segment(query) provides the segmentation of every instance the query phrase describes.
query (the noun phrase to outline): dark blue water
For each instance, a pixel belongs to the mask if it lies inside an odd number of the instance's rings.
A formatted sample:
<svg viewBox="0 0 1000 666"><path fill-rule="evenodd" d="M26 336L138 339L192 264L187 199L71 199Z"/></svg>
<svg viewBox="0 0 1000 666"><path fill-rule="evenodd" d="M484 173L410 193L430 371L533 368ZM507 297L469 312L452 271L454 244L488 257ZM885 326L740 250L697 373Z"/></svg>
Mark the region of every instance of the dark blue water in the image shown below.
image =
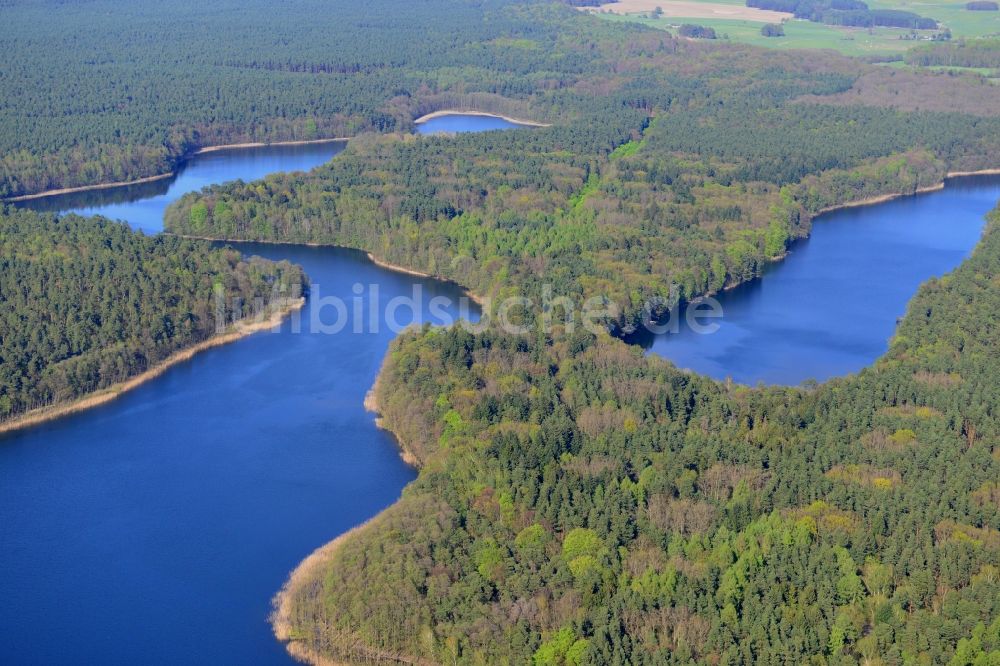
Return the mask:
<svg viewBox="0 0 1000 666"><path fill-rule="evenodd" d="M416 125L416 131L420 134L428 134L474 132L491 130L516 128L525 126L494 116L478 116L458 114L449 114L427 120Z"/></svg>
<svg viewBox="0 0 1000 666"><path fill-rule="evenodd" d="M128 221L131 226L149 233L162 231L163 210L172 202L184 194L198 190L209 185L235 180L254 180L279 171L306 171L328 161L346 147L346 141L320 144L273 146L239 149L227 149L198 155L188 162L171 178L135 185L67 194L22 202L17 205L41 211L74 212L83 215L102 215L110 218Z"/></svg>
<svg viewBox="0 0 1000 666"><path fill-rule="evenodd" d="M911 196L876 205L839 210L817 218L810 239L795 244L787 259L770 267L762 279L717 296L724 312L718 332L700 335L682 323L678 332L653 336L641 331L629 339L683 367L720 379L728 377L745 384L767 383L795 385L809 379L821 380L858 371L883 354L901 316L921 283L956 268L971 252L983 232L985 214L1000 200L1000 177L969 177L949 180L942 191Z"/></svg>
<svg viewBox="0 0 1000 666"><path fill-rule="evenodd" d="M378 332L353 333L354 318L336 336L309 332L314 298L303 312L303 333L293 334L288 321L277 334L263 333L204 353L105 406L0 439L0 614L2 663L289 663L282 646L273 639L266 621L270 599L293 567L314 549L391 504L416 473L402 462L392 437L377 429L361 405L395 333L382 326ZM339 249L243 245L247 252L302 264L322 297L340 296L353 316L354 284L377 284L384 300L411 293L415 284L424 288L424 306L415 318L427 319L426 305L433 296L460 297L456 287L381 270L360 253ZM333 307L324 308L323 323L334 326L338 315ZM402 307L397 316L403 323L414 318Z"/></svg>
<svg viewBox="0 0 1000 666"><path fill-rule="evenodd" d="M399 458L398 447L361 406L395 333L382 318L370 319L375 284L381 304L421 291L415 312L404 305L393 310L396 322L426 321L446 323L428 315L434 297L448 298L447 318L460 314L458 287L379 269L360 253L344 249L242 244L244 252L301 263L313 282L298 334L289 320L275 333L262 333L201 354L109 404L0 439L0 663L286 664L291 662L266 623L271 600L292 568L314 549L390 505L416 473ZM146 231L159 231L164 207L181 193L215 181L258 177L276 169L305 169L328 160L341 146L328 145L211 153L195 158L175 180L151 191L149 185L34 202L33 207L96 213L123 219ZM318 310L321 325L342 329L338 334L323 334L312 320ZM343 313L329 302L333 298L343 303ZM473 305L467 318L479 318Z"/></svg>

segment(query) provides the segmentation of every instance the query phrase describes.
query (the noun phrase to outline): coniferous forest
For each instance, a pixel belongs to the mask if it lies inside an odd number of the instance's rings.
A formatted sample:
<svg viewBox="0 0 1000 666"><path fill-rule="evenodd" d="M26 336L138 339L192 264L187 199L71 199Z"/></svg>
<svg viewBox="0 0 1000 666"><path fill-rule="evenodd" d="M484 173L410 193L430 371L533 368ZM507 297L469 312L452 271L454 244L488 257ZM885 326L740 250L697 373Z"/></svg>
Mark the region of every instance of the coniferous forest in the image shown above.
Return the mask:
<svg viewBox="0 0 1000 666"><path fill-rule="evenodd" d="M1000 216L995 212L982 244L963 268L920 289L886 357L860 375L807 389L752 389L700 379L616 341L580 333L550 339L423 329L397 341L376 388L385 423L422 463L421 476L396 505L343 545L313 585L302 585L294 607L295 636L320 652L362 659L376 655L489 663L666 663L776 664L781 663L992 664L1000 651L1000 506L997 502L997 322L1000 264Z"/></svg>
<svg viewBox="0 0 1000 666"><path fill-rule="evenodd" d="M169 172L194 150L210 145L354 136L359 133L411 129L417 105L430 91L494 94L517 100L534 89L557 87L565 73L576 73L587 64L578 60L572 34L551 19L554 8L540 3L426 1L382 0L376 15L361 2L298 0L278 4L225 0L209 4L183 0L138 5L112 0L92 0L82 3L25 0L4 3L0 42L11 55L0 72L0 198L53 189L125 181ZM574 10L558 5L564 18L573 17ZM517 41L527 37L528 49Z"/></svg>
<svg viewBox="0 0 1000 666"><path fill-rule="evenodd" d="M288 589L274 623L294 654L313 662L592 665L615 664L846 664L984 666L1000 663L1000 212L991 212L982 241L958 270L922 285L900 322L887 354L859 374L801 387L750 387L697 376L623 342L621 336L658 312L647 304L691 299L760 278L831 207L938 187L949 173L1000 168L1000 88L979 76L890 69L821 51L768 51L612 22L548 0L388 0L378 3L225 1L201 8L176 0L149 7L99 0L92 3L11 2L1 39L20 55L0 75L0 195L153 175L172 169L198 147L220 143L352 136L344 152L314 171L215 185L185 196L166 211L164 236L146 237L112 221L4 210L0 222L0 419L109 386L212 334L220 293L227 324L250 302L266 307L302 293L305 278L296 266L253 259L182 236L349 246L405 268L452 280L485 298L529 298L516 317L530 332L426 327L407 330L392 344L372 395L372 405L420 471L398 502L343 539ZM468 135L418 136L413 120L443 108L485 111L536 121L544 126ZM598 334L568 323L539 306L542 290L575 300L598 299L607 311ZM920 46L910 59L933 64L993 62L988 45ZM867 13L860 3L818 4L814 8Z"/></svg>
<svg viewBox="0 0 1000 666"><path fill-rule="evenodd" d="M148 237L119 222L75 216L58 217L9 208L0 212L0 355L0 423L36 408L62 404L124 381L151 368L174 353L222 332L238 319L253 318L302 295L304 277L297 265L242 258L237 251L213 249L208 243L167 236Z"/></svg>

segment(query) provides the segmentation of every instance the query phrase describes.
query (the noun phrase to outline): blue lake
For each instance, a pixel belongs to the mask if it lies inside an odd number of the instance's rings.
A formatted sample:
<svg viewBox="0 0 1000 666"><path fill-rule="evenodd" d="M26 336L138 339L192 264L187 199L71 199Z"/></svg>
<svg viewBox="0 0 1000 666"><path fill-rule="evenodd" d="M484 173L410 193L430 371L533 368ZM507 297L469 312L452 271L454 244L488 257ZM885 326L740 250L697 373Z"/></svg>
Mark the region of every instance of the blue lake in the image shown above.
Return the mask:
<svg viewBox="0 0 1000 666"><path fill-rule="evenodd" d="M244 252L301 263L313 281L313 297L302 312L303 332L293 333L293 323L202 354L105 406L0 438L0 623L4 627L0 663L287 664L291 661L266 624L271 600L290 570L311 551L392 503L416 472L401 462L392 438L378 429L361 405L395 333L386 326L353 334L355 285L367 296L377 284L382 302L423 290L418 311L398 310L400 321L428 321L431 298L448 297L448 317L459 314L456 286L383 270L356 251L328 248L240 244ZM1000 195L1000 178L952 181L946 190L878 206L841 211L817 221L813 239L800 244L761 281L722 295L726 316L717 335L646 339L640 342L686 366L720 377L787 382L854 371L878 357L919 281L948 270L966 257L982 230L982 217ZM183 193L214 182L257 178L272 171L308 169L332 158L343 146L328 144L216 152L196 157L171 181L36 200L30 207L122 218L150 233L160 231L163 208ZM338 317L319 297L336 297L348 305L349 322L341 333L327 336L309 325L318 310L327 326ZM467 117L422 125L421 131L470 131L499 128L494 117Z"/></svg>
<svg viewBox="0 0 1000 666"><path fill-rule="evenodd" d="M273 639L266 621L271 599L291 569L309 552L394 502L416 472L401 461L396 444L361 407L394 333L383 327L379 332L353 333L353 318L339 335L309 332L314 300L303 311L303 333L294 334L288 321L278 333L261 333L202 354L102 407L0 438L0 623L4 627L0 653L1 663L158 663L289 663L284 648ZM434 296L460 297L456 287L381 270L360 253L338 249L243 245L245 252L301 263L325 297L338 296L350 305L355 284L378 284L383 299L410 294L415 283L424 289L425 303ZM322 321L335 324L337 315L328 307Z"/></svg>
<svg viewBox="0 0 1000 666"><path fill-rule="evenodd" d="M363 253L343 249L233 243L245 253L300 263L312 280L312 294L301 314L301 333L287 320L277 333L262 333L203 353L104 406L0 438L0 626L0 663L287 664L293 661L273 637L267 620L271 599L290 572L308 553L393 503L416 472L403 463L392 437L377 428L362 402L396 333L383 322L373 329L367 306L355 317L356 288L367 298L376 284L381 302L421 293L416 310L396 308L395 321L445 323L460 314L461 289L376 267ZM52 197L23 204L38 209L106 215L151 233L161 230L163 209L180 195L217 181L258 178L273 171L309 169L332 158L343 143L224 151L198 155L173 179L135 186ZM446 322L430 316L431 300L440 296L450 300ZM346 319L324 302L332 297L346 304ZM320 323L342 332L327 335L312 324L317 308ZM479 318L473 303L467 318Z"/></svg>
<svg viewBox="0 0 1000 666"><path fill-rule="evenodd" d="M416 131L420 134L433 134L470 132L517 128L526 126L495 116L484 116L460 114L445 114L427 120L416 125Z"/></svg>
<svg viewBox="0 0 1000 666"><path fill-rule="evenodd" d="M173 177L135 185L72 193L25 201L17 205L39 211L72 212L84 215L98 215L127 221L132 227L148 233L157 233L163 229L163 212L169 204L183 195L210 185L235 180L251 181L281 171L306 171L326 162L344 149L346 141L298 145L276 145L253 148L225 149L198 155L182 166Z"/></svg>
<svg viewBox="0 0 1000 666"><path fill-rule="evenodd" d="M993 175L950 179L943 190L906 197L879 204L838 210L816 218L810 238L794 244L787 258L767 268L763 278L718 295L724 317L702 322L719 324L717 332L702 335L685 325L682 312L678 331L654 335L642 329L628 339L682 367L720 379L730 378L745 384L763 383L796 385L810 379L822 380L859 371L884 353L898 321L921 283L956 268L971 252L984 230L985 216L1000 200L1000 178Z"/></svg>

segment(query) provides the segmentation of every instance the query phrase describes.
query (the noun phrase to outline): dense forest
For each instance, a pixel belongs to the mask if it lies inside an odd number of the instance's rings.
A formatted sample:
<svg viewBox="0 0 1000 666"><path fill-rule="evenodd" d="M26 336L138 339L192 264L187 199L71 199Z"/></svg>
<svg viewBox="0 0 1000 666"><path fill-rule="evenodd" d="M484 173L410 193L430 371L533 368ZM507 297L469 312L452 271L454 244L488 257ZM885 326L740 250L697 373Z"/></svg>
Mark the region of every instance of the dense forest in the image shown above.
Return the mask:
<svg viewBox="0 0 1000 666"><path fill-rule="evenodd" d="M918 29L936 29L938 25L936 20L919 16L913 12L893 9L870 9L868 4L860 0L746 0L746 6L762 9L789 13L798 18L825 24L854 27L872 27L876 26Z"/></svg>
<svg viewBox="0 0 1000 666"><path fill-rule="evenodd" d="M0 371L0 424L31 409L64 403L123 381L152 367L172 353L213 336L237 319L258 315L302 295L304 278L299 267L255 258L243 260L237 251L214 249L208 243L167 236L147 237L118 222L72 215L57 217L12 208L0 211Z"/></svg>
<svg viewBox="0 0 1000 666"><path fill-rule="evenodd" d="M865 105L894 109L898 111L932 111L989 117L997 115L997 87L984 77L975 73L944 72L930 75L925 71L912 71L882 66L868 69L857 78L850 90L841 93L819 97L805 96L798 101L849 106ZM969 122L976 123L976 119L968 118Z"/></svg>
<svg viewBox="0 0 1000 666"><path fill-rule="evenodd" d="M693 24L681 24L677 31L680 36L695 39L716 39L717 35L714 28Z"/></svg>
<svg viewBox="0 0 1000 666"><path fill-rule="evenodd" d="M883 360L856 376L807 389L753 389L701 379L606 336L596 337L579 329L556 336L473 335L461 329L413 331L395 342L375 390L384 422L421 463L421 475L400 501L340 547L318 577L296 588L292 634L300 644L327 655L363 661L428 660L439 663L542 664L994 664L1000 657L1000 419L998 327L1000 323L1000 210L972 258L956 272L921 287Z"/></svg>
<svg viewBox="0 0 1000 666"><path fill-rule="evenodd" d="M902 113L890 107L823 104L828 95L867 100L852 90L858 64L827 55L785 54L677 40L657 31L627 34L590 51L594 69L620 68L620 75L583 79L550 98L554 117L565 119L551 127L448 137L419 137L395 134L355 139L337 159L308 174L280 174L252 183L229 183L184 197L167 211L165 224L172 232L216 238L325 243L363 248L384 259L454 280L485 296L507 295L515 288L536 297L546 283L558 294L581 297L600 294L619 310L614 324L626 329L636 324L647 301L669 299L675 284L685 299L753 278L795 238L808 234L810 217L830 205L887 193L908 192L940 182L946 171L993 167L1000 144L1000 118L937 112ZM994 111L1000 107L1000 89L969 81L958 81L973 93L991 96ZM942 77L924 76L907 95L918 100ZM632 56L623 56L619 43L626 38Z"/></svg>
<svg viewBox="0 0 1000 666"><path fill-rule="evenodd" d="M580 70L573 52L587 52L571 20L562 31L558 17L578 18L569 6L536 0L480 2L381 0L377 15L355 0L298 0L294 3L230 0L210 3L183 0L138 4L107 0L74 3L57 0L12 0L3 3L0 42L4 45L0 75L0 198L57 188L133 179L171 171L188 153L202 146L253 141L304 140L410 128L421 104L435 106L440 94L495 94L516 100L540 88L558 88L566 75ZM535 21L535 12L549 20Z"/></svg>

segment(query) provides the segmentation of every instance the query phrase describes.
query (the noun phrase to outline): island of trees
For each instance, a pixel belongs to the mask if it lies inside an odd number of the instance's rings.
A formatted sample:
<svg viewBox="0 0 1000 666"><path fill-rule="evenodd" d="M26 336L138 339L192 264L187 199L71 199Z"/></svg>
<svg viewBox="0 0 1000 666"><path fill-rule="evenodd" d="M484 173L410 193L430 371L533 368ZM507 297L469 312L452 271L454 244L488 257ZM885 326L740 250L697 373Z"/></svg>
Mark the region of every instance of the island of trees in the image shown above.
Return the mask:
<svg viewBox="0 0 1000 666"><path fill-rule="evenodd" d="M683 37L698 39L717 39L716 31L713 28L694 24L682 24L678 30L678 34Z"/></svg>

